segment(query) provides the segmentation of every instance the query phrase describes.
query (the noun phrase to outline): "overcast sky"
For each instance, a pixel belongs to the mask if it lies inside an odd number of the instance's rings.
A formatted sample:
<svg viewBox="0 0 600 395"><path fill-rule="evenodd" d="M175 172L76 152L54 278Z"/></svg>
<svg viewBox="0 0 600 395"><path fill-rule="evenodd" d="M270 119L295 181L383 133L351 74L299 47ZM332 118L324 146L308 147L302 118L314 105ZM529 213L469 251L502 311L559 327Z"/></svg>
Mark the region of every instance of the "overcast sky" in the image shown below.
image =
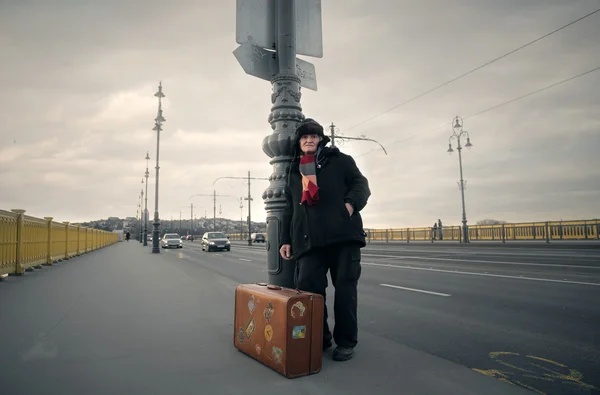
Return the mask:
<svg viewBox="0 0 600 395"><path fill-rule="evenodd" d="M527 93L600 66L600 12L533 45L412 102L362 124L352 127L444 82L599 8L598 0L427 0L417 1L367 0L323 0L323 58L302 57L315 65L319 91L302 90L303 113L327 126L334 122L341 134L374 138L386 147L388 155L369 142L345 142L340 149L355 157L373 192L364 212L365 227L429 226L440 217L445 225L459 224L461 217L458 156L446 154L453 116L461 115L474 147L463 154L467 215L470 224L489 217L511 222L600 218L600 70L516 102L476 116L471 115ZM163 81L165 125L161 135L160 212L164 219L189 217L191 200L200 216L212 214L212 198L189 195L216 193L234 196L218 198L224 217L240 219L239 197L248 192L243 180L223 180L212 186L216 176L269 176L272 169L260 143L269 132L270 82L246 75L231 52L235 49L235 0L191 1L0 0L0 209L24 208L31 215L75 222L117 216L135 216L148 149L151 155L149 210L154 211L154 169L156 134L152 129L157 108L156 90L159 80ZM265 220L262 194L269 182L253 182L253 220Z"/></svg>

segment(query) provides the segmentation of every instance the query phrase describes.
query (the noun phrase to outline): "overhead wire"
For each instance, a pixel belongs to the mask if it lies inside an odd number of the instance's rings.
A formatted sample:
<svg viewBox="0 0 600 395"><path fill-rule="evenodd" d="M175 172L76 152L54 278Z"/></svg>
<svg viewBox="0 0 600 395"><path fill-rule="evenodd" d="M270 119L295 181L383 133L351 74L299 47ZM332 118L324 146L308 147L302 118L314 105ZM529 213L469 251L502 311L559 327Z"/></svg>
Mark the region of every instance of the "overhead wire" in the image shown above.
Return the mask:
<svg viewBox="0 0 600 395"><path fill-rule="evenodd" d="M585 19L599 12L600 12L600 8L587 14L540 37L516 48L485 63L475 68L463 73L458 76L451 79L424 92L373 116L350 127L345 129L346 131L366 123L374 119L420 98L439 89L471 74L504 58L517 52L556 33Z"/></svg>
<svg viewBox="0 0 600 395"><path fill-rule="evenodd" d="M600 70L600 66L594 68L543 87L531 92L519 96L501 103L476 112L463 118L463 120L474 118L485 113L492 111L504 106L537 94L547 90L571 81L584 76ZM423 134L424 133L417 133L403 139L392 142L388 146L394 145L406 141ZM446 123L426 132L425 133L433 132L448 126ZM361 157L378 150L379 149L372 149L356 157Z"/></svg>

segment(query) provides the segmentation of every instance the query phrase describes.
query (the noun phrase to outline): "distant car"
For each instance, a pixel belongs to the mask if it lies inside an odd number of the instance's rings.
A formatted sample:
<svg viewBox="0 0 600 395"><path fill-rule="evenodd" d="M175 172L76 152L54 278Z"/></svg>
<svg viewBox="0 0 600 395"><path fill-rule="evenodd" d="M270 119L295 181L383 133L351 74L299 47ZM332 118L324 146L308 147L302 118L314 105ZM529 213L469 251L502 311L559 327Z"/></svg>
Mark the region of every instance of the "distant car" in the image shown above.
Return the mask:
<svg viewBox="0 0 600 395"><path fill-rule="evenodd" d="M161 242L161 247L164 248L182 248L183 246L182 240L181 240L180 236L176 233L168 233L163 236L163 237L160 242Z"/></svg>
<svg viewBox="0 0 600 395"><path fill-rule="evenodd" d="M202 236L201 246L202 250L209 252L213 250L225 250L230 251L231 247L231 244L226 235L221 232L207 232Z"/></svg>
<svg viewBox="0 0 600 395"><path fill-rule="evenodd" d="M251 239L252 243L255 243L260 242L265 243L265 235L261 233L254 233L251 235Z"/></svg>

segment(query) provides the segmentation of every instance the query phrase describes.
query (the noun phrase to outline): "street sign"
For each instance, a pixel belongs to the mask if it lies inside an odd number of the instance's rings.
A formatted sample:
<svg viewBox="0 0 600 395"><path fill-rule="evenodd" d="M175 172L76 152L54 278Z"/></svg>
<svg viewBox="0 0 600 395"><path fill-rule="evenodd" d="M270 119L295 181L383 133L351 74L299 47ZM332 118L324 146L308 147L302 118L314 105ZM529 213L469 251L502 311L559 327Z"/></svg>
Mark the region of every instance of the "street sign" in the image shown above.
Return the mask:
<svg viewBox="0 0 600 395"><path fill-rule="evenodd" d="M279 73L279 67L274 51L269 51L254 44L249 42L245 42L232 52L246 73L259 78L270 81L275 75ZM302 87L316 91L317 87L316 74L314 65L296 57L296 74L300 79L300 84Z"/></svg>
<svg viewBox="0 0 600 395"><path fill-rule="evenodd" d="M250 41L262 48L274 50L276 46L277 27L276 22L276 0L236 0L236 43L241 44ZM295 0L296 26L296 54L321 58L323 56L321 0Z"/></svg>

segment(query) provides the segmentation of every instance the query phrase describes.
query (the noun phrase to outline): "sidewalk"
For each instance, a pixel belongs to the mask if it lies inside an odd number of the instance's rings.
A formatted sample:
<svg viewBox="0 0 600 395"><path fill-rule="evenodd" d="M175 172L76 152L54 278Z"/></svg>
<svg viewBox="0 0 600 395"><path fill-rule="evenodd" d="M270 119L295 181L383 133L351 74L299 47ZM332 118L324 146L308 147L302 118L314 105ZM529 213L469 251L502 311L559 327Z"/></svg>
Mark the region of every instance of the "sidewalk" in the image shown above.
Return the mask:
<svg viewBox="0 0 600 395"><path fill-rule="evenodd" d="M122 243L19 277L10 277L0 285L0 313L3 344L0 356L0 383L3 395L69 394L125 394L129 395L174 394L264 394L268 393L342 395L363 394L467 395L471 394L526 395L530 392L473 371L467 368L360 331L360 344L354 359L343 363L331 361L331 349L324 355L324 367L318 375L288 380L233 348L233 325L234 288L239 282L219 275L189 258L185 251L155 255L135 242Z"/></svg>

